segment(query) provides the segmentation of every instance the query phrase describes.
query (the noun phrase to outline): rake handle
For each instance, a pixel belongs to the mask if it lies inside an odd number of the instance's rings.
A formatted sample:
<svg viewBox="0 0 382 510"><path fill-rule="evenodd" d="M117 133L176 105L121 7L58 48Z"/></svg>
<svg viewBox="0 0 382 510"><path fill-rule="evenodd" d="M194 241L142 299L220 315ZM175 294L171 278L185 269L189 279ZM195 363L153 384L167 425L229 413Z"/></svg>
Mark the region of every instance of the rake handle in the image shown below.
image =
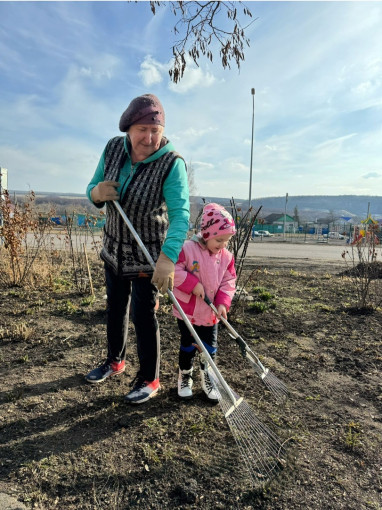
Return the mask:
<svg viewBox="0 0 382 510"><path fill-rule="evenodd" d="M172 291L168 288L167 292L190 332L203 353L206 359L225 390L229 396L234 406L237 405L237 400L218 369L193 327L191 323L178 302ZM124 221L146 258L153 270L155 270L155 263L126 214L122 208L118 201L113 201L114 204Z"/></svg>
<svg viewBox="0 0 382 510"><path fill-rule="evenodd" d="M234 329L226 319L222 316L221 315L220 319L232 335L238 344L241 350L243 356L245 357L247 352L247 344ZM218 315L218 311L214 304L212 302L208 297L209 296L205 295L204 300L209 307L213 310L216 316Z"/></svg>
<svg viewBox="0 0 382 510"><path fill-rule="evenodd" d="M265 368L257 357L250 349L247 344L244 340L225 318L221 316L220 319L231 334L237 343L240 349L243 356L248 359L253 365L258 364L263 372L266 373L266 369ZM218 315L218 310L208 297L209 296L205 296L204 300L208 306L209 305L216 315ZM256 360L255 362L252 358L253 355Z"/></svg>

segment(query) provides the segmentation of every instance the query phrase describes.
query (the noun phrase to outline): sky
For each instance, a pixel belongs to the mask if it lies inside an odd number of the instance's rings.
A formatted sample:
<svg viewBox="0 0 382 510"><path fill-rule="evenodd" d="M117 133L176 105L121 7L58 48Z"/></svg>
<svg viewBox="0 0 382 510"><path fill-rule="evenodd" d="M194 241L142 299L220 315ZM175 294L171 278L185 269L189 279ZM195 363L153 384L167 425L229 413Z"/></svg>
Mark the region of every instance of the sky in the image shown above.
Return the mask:
<svg viewBox="0 0 382 510"><path fill-rule="evenodd" d="M382 195L382 2L302 2L246 2L255 20L246 31L251 42L239 71L233 62L230 70L223 70L217 51L213 64L203 57L197 65L189 63L181 83L173 84L169 78L174 37L172 29L176 20L167 4L151 14L149 2L0 2L0 166L8 169L8 187L12 190L84 193L108 139L119 135L119 119L131 100L144 93L153 93L160 98L166 113L165 134L193 170L193 195L248 199L250 177L252 173L251 198L305 195ZM252 119L255 123L252 147Z"/></svg>

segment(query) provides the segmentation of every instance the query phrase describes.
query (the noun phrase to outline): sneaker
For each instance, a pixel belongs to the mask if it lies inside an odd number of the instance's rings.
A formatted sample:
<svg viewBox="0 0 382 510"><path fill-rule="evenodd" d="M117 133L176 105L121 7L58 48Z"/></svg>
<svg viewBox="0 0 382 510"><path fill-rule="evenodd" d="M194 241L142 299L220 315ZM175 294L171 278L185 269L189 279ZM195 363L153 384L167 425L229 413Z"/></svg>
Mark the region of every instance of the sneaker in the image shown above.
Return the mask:
<svg viewBox="0 0 382 510"><path fill-rule="evenodd" d="M210 379L208 372L208 365L204 363L203 368L200 368L200 372L201 378L202 388L206 395L209 400L213 402L218 402L218 394L213 385Z"/></svg>
<svg viewBox="0 0 382 510"><path fill-rule="evenodd" d="M133 388L124 398L126 402L133 404L139 404L144 402L156 395L156 394L160 388L159 377L153 381L145 381L142 377L138 376L132 381Z"/></svg>
<svg viewBox="0 0 382 510"><path fill-rule="evenodd" d="M193 381L192 376L193 368L187 370L183 370L179 369L178 386L178 396L183 399L188 399L192 398L192 391Z"/></svg>
<svg viewBox="0 0 382 510"><path fill-rule="evenodd" d="M120 362L107 360L102 364L98 368L94 369L85 376L85 381L92 383L97 383L101 382L105 380L110 376L118 375L125 371L125 362L124 360Z"/></svg>

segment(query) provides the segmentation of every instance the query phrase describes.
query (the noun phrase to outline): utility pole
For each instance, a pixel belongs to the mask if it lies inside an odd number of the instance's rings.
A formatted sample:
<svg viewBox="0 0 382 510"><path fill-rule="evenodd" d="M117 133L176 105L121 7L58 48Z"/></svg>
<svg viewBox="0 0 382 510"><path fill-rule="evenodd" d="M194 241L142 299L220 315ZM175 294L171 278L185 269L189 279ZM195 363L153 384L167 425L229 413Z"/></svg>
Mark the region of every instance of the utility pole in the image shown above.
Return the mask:
<svg viewBox="0 0 382 510"><path fill-rule="evenodd" d="M252 182L252 174L253 154L253 150L254 130L254 104L255 88L251 88L252 102L252 128L251 147L251 151L250 168L250 172L249 193L249 198L248 209L252 208L251 207L251 202Z"/></svg>
<svg viewBox="0 0 382 510"><path fill-rule="evenodd" d="M287 205L288 197L288 193L286 193L285 203L284 218L283 233L283 237L285 241L286 220L286 215Z"/></svg>

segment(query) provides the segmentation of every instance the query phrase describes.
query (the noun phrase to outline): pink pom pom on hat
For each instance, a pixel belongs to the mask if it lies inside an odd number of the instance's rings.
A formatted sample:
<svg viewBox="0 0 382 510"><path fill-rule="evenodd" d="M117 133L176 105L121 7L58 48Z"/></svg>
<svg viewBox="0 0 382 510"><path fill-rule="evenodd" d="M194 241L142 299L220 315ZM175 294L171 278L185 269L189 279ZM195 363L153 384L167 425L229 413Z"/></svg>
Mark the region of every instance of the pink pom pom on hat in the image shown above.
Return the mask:
<svg viewBox="0 0 382 510"><path fill-rule="evenodd" d="M229 234L233 236L236 232L235 223L231 215L227 212L225 208L218 204L214 203L206 204L203 210L201 222L201 232L202 238L206 241L216 236Z"/></svg>

